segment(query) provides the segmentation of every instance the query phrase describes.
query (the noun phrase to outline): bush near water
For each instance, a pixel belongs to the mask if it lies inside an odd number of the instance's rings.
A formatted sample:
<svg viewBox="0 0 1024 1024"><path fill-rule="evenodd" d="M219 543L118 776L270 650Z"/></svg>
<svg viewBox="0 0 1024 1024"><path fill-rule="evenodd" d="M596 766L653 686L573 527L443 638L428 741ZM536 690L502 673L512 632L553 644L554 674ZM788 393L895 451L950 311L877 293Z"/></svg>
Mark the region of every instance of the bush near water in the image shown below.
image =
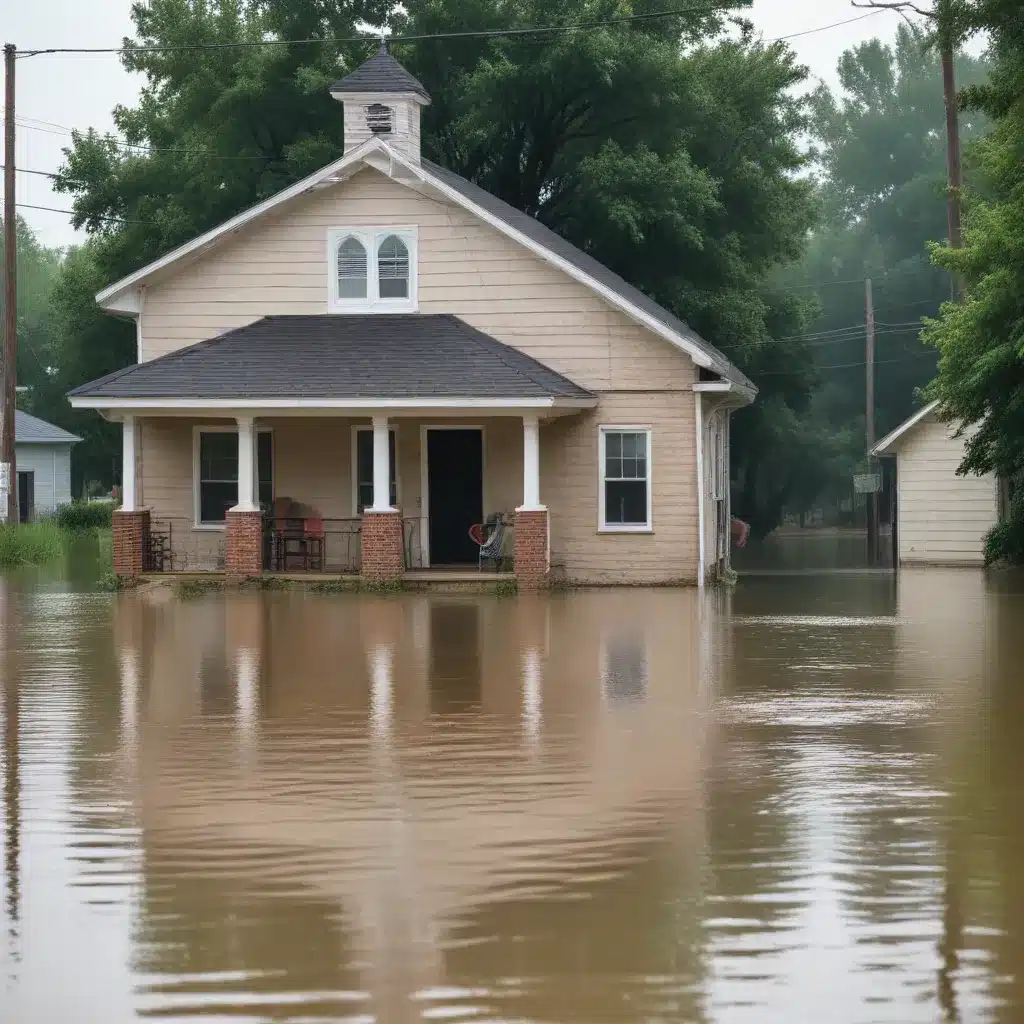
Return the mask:
<svg viewBox="0 0 1024 1024"><path fill-rule="evenodd" d="M83 501L73 501L59 506L50 519L60 528L69 532L81 532L96 528L104 529L112 526L113 503L108 501L87 502Z"/></svg>

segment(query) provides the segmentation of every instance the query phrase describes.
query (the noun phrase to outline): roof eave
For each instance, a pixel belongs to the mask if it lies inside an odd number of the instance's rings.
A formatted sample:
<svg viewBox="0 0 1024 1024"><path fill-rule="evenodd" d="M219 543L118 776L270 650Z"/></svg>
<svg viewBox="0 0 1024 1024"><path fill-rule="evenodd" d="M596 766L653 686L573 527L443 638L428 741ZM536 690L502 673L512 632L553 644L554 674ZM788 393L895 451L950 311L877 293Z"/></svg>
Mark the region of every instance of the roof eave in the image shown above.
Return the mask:
<svg viewBox="0 0 1024 1024"><path fill-rule="evenodd" d="M597 406L597 396L499 397L433 396L390 398L259 398L248 396L209 398L149 396L132 397L73 394L68 397L72 408L130 412L162 411L166 414L185 414L195 411L223 411L225 415L242 412L287 411L302 415L339 415L345 411L368 412L375 410L392 412L397 415L411 415L427 410L534 410L538 412L567 413Z"/></svg>
<svg viewBox="0 0 1024 1024"><path fill-rule="evenodd" d="M888 434L871 449L871 455L875 457L884 457L896 454L894 446L909 432L938 408L940 402L936 400L928 404Z"/></svg>

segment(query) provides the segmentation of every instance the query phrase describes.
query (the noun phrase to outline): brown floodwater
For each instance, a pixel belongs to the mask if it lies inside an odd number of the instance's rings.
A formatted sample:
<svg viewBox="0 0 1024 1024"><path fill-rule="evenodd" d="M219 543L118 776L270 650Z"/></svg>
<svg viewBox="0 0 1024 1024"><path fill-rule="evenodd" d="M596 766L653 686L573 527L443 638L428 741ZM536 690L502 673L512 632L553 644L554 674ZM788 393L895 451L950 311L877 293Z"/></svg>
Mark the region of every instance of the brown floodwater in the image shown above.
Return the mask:
<svg viewBox="0 0 1024 1024"><path fill-rule="evenodd" d="M181 600L168 593L102 595L66 583L8 579L0 587L3 860L0 900L0 1020L5 1022L238 1021L781 1022L1021 1022L1024 1018L1024 578L940 570L888 573L746 576L731 593L665 589L586 591L531 598L243 593Z"/></svg>

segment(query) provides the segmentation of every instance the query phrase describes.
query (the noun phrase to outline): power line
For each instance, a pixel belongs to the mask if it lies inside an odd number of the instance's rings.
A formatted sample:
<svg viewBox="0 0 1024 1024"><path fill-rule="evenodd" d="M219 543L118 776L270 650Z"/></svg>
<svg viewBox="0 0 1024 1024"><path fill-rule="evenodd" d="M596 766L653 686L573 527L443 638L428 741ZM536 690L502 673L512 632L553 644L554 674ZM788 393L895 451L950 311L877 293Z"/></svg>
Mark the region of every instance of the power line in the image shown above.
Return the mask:
<svg viewBox="0 0 1024 1024"><path fill-rule="evenodd" d="M15 170L18 173L31 174L46 177L52 179L54 179L58 176L54 173L31 169L16 167ZM4 169L3 165L0 165L0 170Z"/></svg>
<svg viewBox="0 0 1024 1024"><path fill-rule="evenodd" d="M866 367L868 362L864 361L842 364L830 364L815 366L815 370L834 370ZM766 376L787 375L796 372L796 369L787 370L755 372L755 376L760 377ZM888 360L876 360L874 365L908 364L910 359L890 359ZM936 355L935 352L926 351L918 354L912 358Z"/></svg>
<svg viewBox="0 0 1024 1024"><path fill-rule="evenodd" d="M492 38L586 30L673 17L690 13L711 13L715 11L727 11L739 7L739 3L711 4L705 4L602 20L567 24L503 29L471 30L426 34L394 35L386 37L388 42L416 42L434 40L477 38ZM47 48L19 51L19 58L56 54L107 54L220 50L281 45L316 45L321 44L376 43L382 36L361 34L349 37L328 37L297 39L277 39L243 40L217 43L173 44L145 46L81 48Z"/></svg>
<svg viewBox="0 0 1024 1024"><path fill-rule="evenodd" d="M386 37L390 43L406 43L439 40L509 37L589 30L671 17L692 13L741 10L737 3L706 4L603 20L556 25L503 29L459 31L425 34L391 35ZM153 45L147 46L76 48L44 48L20 51L17 56L23 58L43 55L112 54L220 50L282 45L320 45L375 42L381 37L363 34L349 37L327 37L300 39L276 39L248 40L214 43ZM864 20L882 12L870 10L867 14L764 40L769 43L781 42L818 33Z"/></svg>
<svg viewBox="0 0 1024 1024"><path fill-rule="evenodd" d="M72 210L68 210L41 205L28 204L24 203L16 203L15 205L19 208L58 213L72 217L78 215ZM115 216L102 215L98 215L98 219L127 224L145 224L145 221L128 219Z"/></svg>

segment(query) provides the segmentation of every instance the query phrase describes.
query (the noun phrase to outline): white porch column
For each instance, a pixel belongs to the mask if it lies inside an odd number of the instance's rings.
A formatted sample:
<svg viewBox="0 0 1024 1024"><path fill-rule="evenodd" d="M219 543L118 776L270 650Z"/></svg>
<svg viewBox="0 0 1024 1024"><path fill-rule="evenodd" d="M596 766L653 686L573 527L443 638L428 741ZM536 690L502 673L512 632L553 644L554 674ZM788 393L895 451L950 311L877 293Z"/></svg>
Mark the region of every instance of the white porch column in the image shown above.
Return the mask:
<svg viewBox="0 0 1024 1024"><path fill-rule="evenodd" d="M543 511L547 508L540 502L540 459L539 436L539 418L535 415L523 417L524 446L523 457L524 478L523 483L523 501L516 511Z"/></svg>
<svg viewBox="0 0 1024 1024"><path fill-rule="evenodd" d="M135 433L135 417L130 415L124 415L122 422L122 503L121 510L127 512L136 511L136 456Z"/></svg>
<svg viewBox="0 0 1024 1024"><path fill-rule="evenodd" d="M230 511L249 512L259 510L258 494L256 486L257 479L256 468L256 432L253 416L237 417L238 435L238 504Z"/></svg>
<svg viewBox="0 0 1024 1024"><path fill-rule="evenodd" d="M389 425L387 416L374 416L372 420L373 438L373 501L370 512L390 512L395 510L390 503L390 466L389 443Z"/></svg>

